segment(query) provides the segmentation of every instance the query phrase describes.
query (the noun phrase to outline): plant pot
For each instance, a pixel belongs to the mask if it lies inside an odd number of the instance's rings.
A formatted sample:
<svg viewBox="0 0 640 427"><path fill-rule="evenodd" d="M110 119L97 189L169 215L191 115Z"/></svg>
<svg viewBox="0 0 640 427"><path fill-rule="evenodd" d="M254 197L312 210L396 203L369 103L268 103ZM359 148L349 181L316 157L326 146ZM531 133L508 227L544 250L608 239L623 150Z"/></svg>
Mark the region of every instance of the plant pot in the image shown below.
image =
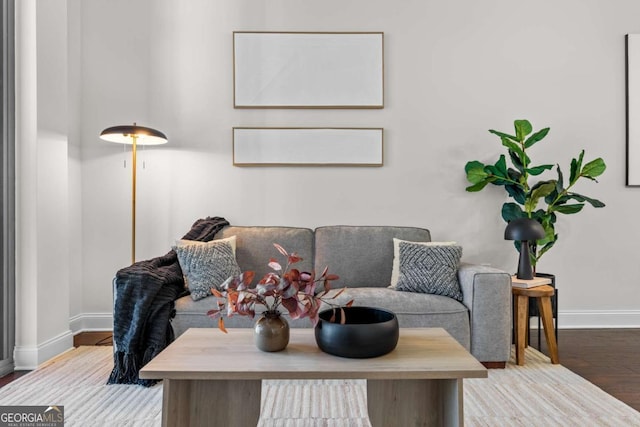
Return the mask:
<svg viewBox="0 0 640 427"><path fill-rule="evenodd" d="M340 309L335 311L336 317L335 322L329 322L333 314L333 309L325 310L319 314L319 320L315 328L316 343L321 350L327 353L346 358L368 358L381 356L390 352L395 349L399 336L399 328L396 315L389 311L381 309L368 307L344 307L345 321L342 325Z"/></svg>
<svg viewBox="0 0 640 427"><path fill-rule="evenodd" d="M267 352L275 352L283 350L287 347L289 340L289 323L278 313L264 312L256 322L254 330L254 342L258 349Z"/></svg>

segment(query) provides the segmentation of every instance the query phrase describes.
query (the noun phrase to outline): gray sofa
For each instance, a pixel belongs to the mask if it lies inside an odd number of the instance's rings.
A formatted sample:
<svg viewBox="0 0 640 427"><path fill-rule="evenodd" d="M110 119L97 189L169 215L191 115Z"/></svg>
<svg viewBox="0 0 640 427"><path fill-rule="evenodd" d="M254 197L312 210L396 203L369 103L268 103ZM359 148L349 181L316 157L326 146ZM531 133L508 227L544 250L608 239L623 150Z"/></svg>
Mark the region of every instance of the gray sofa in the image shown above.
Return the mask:
<svg viewBox="0 0 640 427"><path fill-rule="evenodd" d="M393 311L397 316L401 327L443 327L481 362L490 367L503 367L510 354L511 332L511 290L509 274L489 267L461 263L458 274L463 296L462 302L444 296L397 291L389 288L393 259L393 238L419 242L431 241L429 231L423 228L382 226L328 226L314 229L287 227L257 227L227 226L215 238L236 237L236 259L242 271L254 270L257 280L270 270L267 265L269 258L279 256L272 243L278 243L290 252L297 252L304 260L295 266L302 271L310 271L315 268L318 273L328 265L330 272L341 277L331 285L334 289L349 288L336 300L342 303L354 298L354 305L379 307ZM216 323L204 314L215 305L212 297L195 301L188 295L176 300L176 315L172 322L176 337L191 327L215 327ZM241 315L224 319L227 327L252 327L255 320ZM288 319L291 327L312 327L309 319Z"/></svg>

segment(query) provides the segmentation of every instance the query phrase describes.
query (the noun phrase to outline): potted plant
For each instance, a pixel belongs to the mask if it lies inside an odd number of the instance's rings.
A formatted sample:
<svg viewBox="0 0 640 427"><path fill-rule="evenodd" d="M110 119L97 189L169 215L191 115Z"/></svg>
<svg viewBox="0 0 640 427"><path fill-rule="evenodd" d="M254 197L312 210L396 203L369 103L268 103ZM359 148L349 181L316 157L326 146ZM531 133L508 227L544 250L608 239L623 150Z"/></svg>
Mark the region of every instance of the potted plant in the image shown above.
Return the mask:
<svg viewBox="0 0 640 427"><path fill-rule="evenodd" d="M331 289L331 281L340 278L336 275L329 274L327 266L320 276L316 277L315 272L302 272L290 266L303 260L295 253L289 253L280 245L274 242L274 246L286 260L285 268L274 258L270 259L268 265L273 271L268 273L252 288L251 284L255 275L253 271L244 272L237 276L232 276L224 282L221 290L212 288L211 292L218 299L216 308L207 312L207 316L218 320L218 328L226 333L223 316L243 315L253 318L256 314L256 305L262 305L265 309L256 323L256 344L262 351L279 351L285 348L289 339L289 326L286 320L281 317L281 307L287 310L292 319L309 317L314 326L318 323L319 310L322 302L342 312L340 319L344 322L343 307L351 307L353 300L341 307L330 302L343 292L344 288L329 297L327 295Z"/></svg>
<svg viewBox="0 0 640 427"><path fill-rule="evenodd" d="M476 160L468 162L465 167L467 180L472 184L465 190L471 192L479 192L489 184L504 187L508 195L514 201L504 202L501 212L502 217L507 223L516 218L531 218L537 220L545 229L545 237L535 242L530 242L530 257L534 268L541 257L554 246L558 239L555 227L558 214L566 215L579 213L587 203L598 209L606 205L600 201L572 191L576 183L583 178L593 181L605 171L606 165L601 157L584 163L584 150L571 161L568 180L563 174L559 165L550 164L534 165L529 157L528 150L546 137L549 132L549 127L534 132L531 123L526 120L514 120L515 135L493 130L488 131L499 137L502 144L506 149L511 165L507 166L507 160L504 154L493 164L485 164ZM552 168L556 167L557 176L553 178L534 180ZM515 247L520 250L518 241Z"/></svg>

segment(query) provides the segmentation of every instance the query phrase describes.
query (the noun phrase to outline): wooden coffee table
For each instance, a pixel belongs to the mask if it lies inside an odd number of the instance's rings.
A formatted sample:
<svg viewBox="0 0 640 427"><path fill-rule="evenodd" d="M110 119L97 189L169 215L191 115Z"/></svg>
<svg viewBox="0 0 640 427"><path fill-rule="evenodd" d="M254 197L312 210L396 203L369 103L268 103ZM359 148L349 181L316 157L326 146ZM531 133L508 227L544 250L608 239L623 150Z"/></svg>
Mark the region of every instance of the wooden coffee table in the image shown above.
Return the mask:
<svg viewBox="0 0 640 427"><path fill-rule="evenodd" d="M275 353L260 352L253 344L253 329L230 329L227 335L216 329L189 329L143 368L140 372L140 379L163 379L163 426L209 426L214 419L216 425L242 427L246 426L255 427L259 421L261 400L261 380L266 379L366 379L368 413L372 426L463 426L463 378L487 378L487 370L442 328L401 328L398 346L394 351L381 357L366 359L352 359L336 357L320 351L315 342L313 329L292 329L289 346L283 351Z"/></svg>

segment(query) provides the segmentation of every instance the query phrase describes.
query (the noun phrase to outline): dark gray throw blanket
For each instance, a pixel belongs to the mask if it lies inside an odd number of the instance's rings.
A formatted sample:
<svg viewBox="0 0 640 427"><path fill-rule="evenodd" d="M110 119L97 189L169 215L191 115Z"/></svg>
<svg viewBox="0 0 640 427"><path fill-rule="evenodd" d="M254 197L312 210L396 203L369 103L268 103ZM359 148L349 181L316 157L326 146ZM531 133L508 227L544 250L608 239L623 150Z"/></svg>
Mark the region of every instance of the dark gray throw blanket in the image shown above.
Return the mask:
<svg viewBox="0 0 640 427"><path fill-rule="evenodd" d="M173 331L170 322L174 309L174 301L185 292L183 275L175 251L171 250L166 255L136 263L117 272L115 281L116 287L116 300L114 310L114 326L113 337L115 346L114 357L114 367L107 384L139 384L145 386L153 386L157 380L139 379L139 370L169 344L174 338ZM183 239L188 240L209 241L213 239L216 233L229 223L222 217L209 217L196 221Z"/></svg>

